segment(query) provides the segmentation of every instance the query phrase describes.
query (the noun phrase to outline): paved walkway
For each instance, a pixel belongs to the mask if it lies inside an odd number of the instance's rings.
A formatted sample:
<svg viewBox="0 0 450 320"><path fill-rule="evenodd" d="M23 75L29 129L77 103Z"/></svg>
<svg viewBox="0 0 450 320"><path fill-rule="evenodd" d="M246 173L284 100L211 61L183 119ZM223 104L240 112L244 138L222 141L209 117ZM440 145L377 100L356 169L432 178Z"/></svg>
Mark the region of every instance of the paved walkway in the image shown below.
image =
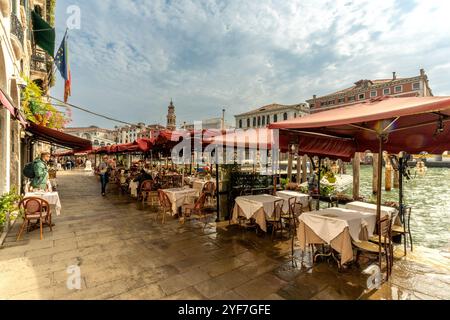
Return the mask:
<svg viewBox="0 0 450 320"><path fill-rule="evenodd" d="M271 241L269 237L261 237L250 231L242 231L226 222L217 225L213 222L204 230L199 223L180 225L172 218L164 225L154 221L154 212L112 188L104 199L100 195L100 187L95 177L88 176L80 172L59 173L60 196L63 208L61 216L55 218L54 232L45 229L44 240L39 240L39 231L28 233L17 243L15 238L19 225L15 225L0 252L0 299L239 299L356 299L361 298L384 299L450 299L450 272L448 255L427 250L427 265L415 254L396 263L392 280L376 292L365 292L366 277L362 275L360 269L353 267L340 274L334 264L319 263L313 268L292 268L289 256L289 241ZM80 290L69 290L67 284L70 266L79 266L81 277Z"/></svg>

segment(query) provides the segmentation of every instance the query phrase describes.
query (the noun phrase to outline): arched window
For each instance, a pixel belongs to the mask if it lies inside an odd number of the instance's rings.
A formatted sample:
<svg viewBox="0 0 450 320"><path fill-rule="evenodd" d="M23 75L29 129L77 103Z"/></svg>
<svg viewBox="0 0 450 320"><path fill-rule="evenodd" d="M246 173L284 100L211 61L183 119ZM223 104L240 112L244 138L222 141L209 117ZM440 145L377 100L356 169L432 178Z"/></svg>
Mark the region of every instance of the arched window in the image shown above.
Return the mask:
<svg viewBox="0 0 450 320"><path fill-rule="evenodd" d="M283 115L283 120L286 120L284 121L288 120L288 114L285 112Z"/></svg>
<svg viewBox="0 0 450 320"><path fill-rule="evenodd" d="M258 115L257 122L258 127L261 126L261 117L259 116Z"/></svg>
<svg viewBox="0 0 450 320"><path fill-rule="evenodd" d="M247 118L247 127L250 127L250 118Z"/></svg>
<svg viewBox="0 0 450 320"><path fill-rule="evenodd" d="M297 118L297 113L294 113L294 118Z"/></svg>
<svg viewBox="0 0 450 320"><path fill-rule="evenodd" d="M240 119L239 122L239 128L242 128L242 119Z"/></svg>
<svg viewBox="0 0 450 320"><path fill-rule="evenodd" d="M266 120L265 121L266 117L264 116L262 116L262 125L265 126Z"/></svg>
<svg viewBox="0 0 450 320"><path fill-rule="evenodd" d="M256 127L256 122L257 120L255 116L253 119L253 127Z"/></svg>
<svg viewBox="0 0 450 320"><path fill-rule="evenodd" d="M277 119L277 115L276 113L273 117L273 122L277 122L278 120Z"/></svg>
<svg viewBox="0 0 450 320"><path fill-rule="evenodd" d="M270 124L270 115L267 115L267 119L266 123L269 124Z"/></svg>

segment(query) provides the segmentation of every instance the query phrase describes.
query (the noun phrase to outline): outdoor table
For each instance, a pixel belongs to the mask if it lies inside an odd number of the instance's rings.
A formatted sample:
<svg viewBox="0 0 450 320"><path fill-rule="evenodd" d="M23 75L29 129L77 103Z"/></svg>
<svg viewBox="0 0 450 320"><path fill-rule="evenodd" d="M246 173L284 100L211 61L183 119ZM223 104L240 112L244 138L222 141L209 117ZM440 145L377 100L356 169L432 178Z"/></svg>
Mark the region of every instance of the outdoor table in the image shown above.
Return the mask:
<svg viewBox="0 0 450 320"><path fill-rule="evenodd" d="M199 194L200 194L204 187L206 183L211 182L213 182L215 185L215 181L211 180L210 180L194 179L192 183L192 188L197 190Z"/></svg>
<svg viewBox="0 0 450 320"><path fill-rule="evenodd" d="M279 197L283 198L285 201L283 207L283 211L287 213L289 209L289 204L288 202L289 198L295 197L297 201L301 203L303 207L304 208L308 208L310 196L308 194L304 194L299 192L287 190L283 191L277 191L276 194Z"/></svg>
<svg viewBox="0 0 450 320"><path fill-rule="evenodd" d="M184 203L185 205L187 197L191 197L196 196L198 195L198 191L194 189L190 188L172 188L170 189L163 189L162 191L166 193L172 204L172 214L175 215L177 214L179 207L180 209Z"/></svg>
<svg viewBox="0 0 450 320"><path fill-rule="evenodd" d="M137 193L138 189L139 183L138 181L130 181L129 183L129 187L130 193L132 197L136 197L137 199L138 195Z"/></svg>
<svg viewBox="0 0 450 320"><path fill-rule="evenodd" d="M34 197L43 199L47 201L51 207L55 211L57 216L59 216L61 212L61 205L59 196L58 192L29 192L25 194L25 198L30 197Z"/></svg>
<svg viewBox="0 0 450 320"><path fill-rule="evenodd" d="M300 249L305 250L307 245L312 244L329 244L335 250L341 254L341 265L353 259L352 239L357 242L368 239L374 233L376 222L376 214L369 212L362 212L340 208L329 208L326 209L304 213L298 218L300 223L297 232L297 236L300 243Z"/></svg>
<svg viewBox="0 0 450 320"><path fill-rule="evenodd" d="M358 201L357 201L349 203L344 206L346 207L344 208L354 210L361 212L367 212L376 214L377 207L376 204L367 203ZM381 218L382 218L387 215L392 219L393 223L394 223L398 215L398 213L397 209L391 207L385 206L381 206Z"/></svg>
<svg viewBox="0 0 450 320"><path fill-rule="evenodd" d="M274 202L283 198L270 195L262 194L264 195L241 196L236 198L234 207L233 212L233 217L232 222L237 224L238 216L245 216L247 219L254 218L256 222L264 232L267 232L266 219L272 217L274 209Z"/></svg>

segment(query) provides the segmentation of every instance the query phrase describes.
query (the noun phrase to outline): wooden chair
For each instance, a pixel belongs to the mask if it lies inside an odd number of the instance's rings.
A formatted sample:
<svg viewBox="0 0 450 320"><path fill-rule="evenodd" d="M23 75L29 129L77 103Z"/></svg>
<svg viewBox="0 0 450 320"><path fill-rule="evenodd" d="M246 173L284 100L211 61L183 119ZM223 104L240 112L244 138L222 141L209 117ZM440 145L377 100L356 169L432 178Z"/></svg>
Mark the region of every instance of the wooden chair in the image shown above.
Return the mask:
<svg viewBox="0 0 450 320"><path fill-rule="evenodd" d="M23 214L23 223L21 227L17 236L17 241L19 240L25 228L29 231L30 223L32 221L36 221L36 223L39 223L40 231L40 239L43 240L43 224L49 226L51 232L52 230L52 225L50 208L49 203L45 200L40 198L34 197L23 198L19 204L19 209Z"/></svg>
<svg viewBox="0 0 450 320"><path fill-rule="evenodd" d="M382 258L383 254L386 260L386 264L387 274L386 281L388 278L392 271L393 261L392 231L392 225L391 220L389 216L384 216L378 223L378 235L371 237L369 241L365 241L357 242L353 241L353 245L356 247L357 253L356 258L356 262L358 262L360 253L365 252L378 255L379 265L381 270Z"/></svg>
<svg viewBox="0 0 450 320"><path fill-rule="evenodd" d="M413 251L413 247L412 236L410 226L411 210L413 209L410 207L405 207L401 226L395 225L392 226L392 232L394 236L396 235L400 235L403 237L404 249L404 254L406 257L407 251L407 240L409 237L409 242L411 250L411 252Z"/></svg>
<svg viewBox="0 0 450 320"><path fill-rule="evenodd" d="M189 218L191 218L189 220L195 219L202 220L204 219L205 223L203 229L206 227L207 223L207 215L204 210L206 201L207 195L206 193L202 193L195 203L191 204L184 204L182 207L183 217L184 219Z"/></svg>
<svg viewBox="0 0 450 320"><path fill-rule="evenodd" d="M274 201L274 208L273 213L271 218L266 219L267 224L272 226L272 240L273 242L275 232L279 230L281 231L281 235L282 237L283 230L282 217L284 200L283 199L279 199L279 200Z"/></svg>
<svg viewBox="0 0 450 320"><path fill-rule="evenodd" d="M206 195L206 199L210 201L208 202L211 203L215 196L216 188L214 182L210 181L206 182L202 189L202 193L205 193Z"/></svg>
<svg viewBox="0 0 450 320"><path fill-rule="evenodd" d="M158 192L158 196L160 208L157 213L155 217L155 221L157 220L160 213L162 214L162 222L164 225L165 221L165 217L167 213L172 214L172 204L169 198L165 192L159 188Z"/></svg>
<svg viewBox="0 0 450 320"><path fill-rule="evenodd" d="M148 200L148 198L153 189L153 181L151 180L144 180L140 185L140 189L139 193L141 198L142 198L142 204L144 205L146 200Z"/></svg>

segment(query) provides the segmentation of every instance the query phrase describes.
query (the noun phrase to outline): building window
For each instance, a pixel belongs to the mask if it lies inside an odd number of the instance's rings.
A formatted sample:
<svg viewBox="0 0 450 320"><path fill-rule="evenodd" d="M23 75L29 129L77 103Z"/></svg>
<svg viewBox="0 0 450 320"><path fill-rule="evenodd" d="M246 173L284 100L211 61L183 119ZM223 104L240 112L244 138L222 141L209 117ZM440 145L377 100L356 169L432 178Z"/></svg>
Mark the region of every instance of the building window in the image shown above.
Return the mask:
<svg viewBox="0 0 450 320"><path fill-rule="evenodd" d="M321 102L321 106L324 106L326 104L323 102Z"/></svg>
<svg viewBox="0 0 450 320"><path fill-rule="evenodd" d="M273 118L275 119L273 121L275 122L279 121L277 119L277 114L275 114Z"/></svg>
<svg viewBox="0 0 450 320"><path fill-rule="evenodd" d="M314 108L315 106L315 104L310 104L310 108Z"/></svg>
<svg viewBox="0 0 450 320"><path fill-rule="evenodd" d="M262 126L261 125L261 117L259 116L258 115L257 122L258 127Z"/></svg>
<svg viewBox="0 0 450 320"><path fill-rule="evenodd" d="M262 125L265 126L265 121L266 117L264 116L262 116Z"/></svg>
<svg viewBox="0 0 450 320"><path fill-rule="evenodd" d="M294 118L297 118L297 113L294 113Z"/></svg>
<svg viewBox="0 0 450 320"><path fill-rule="evenodd" d="M349 97L348 98L348 102L355 101L355 96L351 96Z"/></svg>
<svg viewBox="0 0 450 320"><path fill-rule="evenodd" d="M335 100L330 100L328 103L328 105L334 105L335 104Z"/></svg>
<svg viewBox="0 0 450 320"><path fill-rule="evenodd" d="M395 93L399 93L402 92L402 86L395 86L394 91Z"/></svg>
<svg viewBox="0 0 450 320"><path fill-rule="evenodd" d="M267 121L266 121L269 126L270 123L270 115L267 115Z"/></svg>
<svg viewBox="0 0 450 320"><path fill-rule="evenodd" d="M250 118L247 118L247 127L250 127Z"/></svg>
<svg viewBox="0 0 450 320"><path fill-rule="evenodd" d="M240 119L239 122L239 128L242 128L242 119Z"/></svg>
<svg viewBox="0 0 450 320"><path fill-rule="evenodd" d="M365 98L365 94L363 93L364 94L359 94L358 99L360 100L364 100Z"/></svg>
<svg viewBox="0 0 450 320"><path fill-rule="evenodd" d="M371 91L370 93L370 97L376 97L377 95L377 91Z"/></svg>
<svg viewBox="0 0 450 320"><path fill-rule="evenodd" d="M288 114L286 113L283 114L283 119L284 121L288 120Z"/></svg>
<svg viewBox="0 0 450 320"><path fill-rule="evenodd" d="M390 88L385 88L383 91L383 95L389 95L390 93Z"/></svg>
<svg viewBox="0 0 450 320"><path fill-rule="evenodd" d="M256 127L256 121L257 121L255 116L253 119L253 127Z"/></svg>
<svg viewBox="0 0 450 320"><path fill-rule="evenodd" d="M341 103L343 103L345 102L345 98L339 98L338 101L339 105Z"/></svg>
<svg viewBox="0 0 450 320"><path fill-rule="evenodd" d="M414 83L413 84L413 90L420 90L420 83L418 82Z"/></svg>

